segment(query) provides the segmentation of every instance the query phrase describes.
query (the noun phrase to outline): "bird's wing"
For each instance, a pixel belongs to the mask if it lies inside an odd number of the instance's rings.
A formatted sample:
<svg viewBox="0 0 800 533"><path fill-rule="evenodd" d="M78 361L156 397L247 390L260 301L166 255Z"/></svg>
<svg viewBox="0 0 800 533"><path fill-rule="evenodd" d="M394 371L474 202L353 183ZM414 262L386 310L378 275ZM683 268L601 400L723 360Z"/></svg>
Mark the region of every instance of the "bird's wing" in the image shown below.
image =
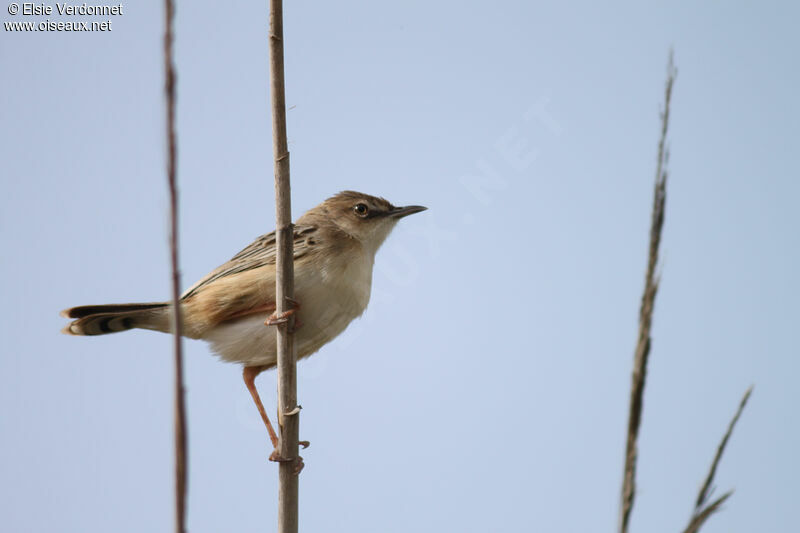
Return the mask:
<svg viewBox="0 0 800 533"><path fill-rule="evenodd" d="M276 244L275 231L259 237L252 243L237 254L230 260L208 274L184 292L181 299L186 300L198 294L215 282L223 278L269 265L274 265L276 261ZM309 237L319 228L315 225L296 225L293 233L294 243L294 261L310 253L315 242Z"/></svg>

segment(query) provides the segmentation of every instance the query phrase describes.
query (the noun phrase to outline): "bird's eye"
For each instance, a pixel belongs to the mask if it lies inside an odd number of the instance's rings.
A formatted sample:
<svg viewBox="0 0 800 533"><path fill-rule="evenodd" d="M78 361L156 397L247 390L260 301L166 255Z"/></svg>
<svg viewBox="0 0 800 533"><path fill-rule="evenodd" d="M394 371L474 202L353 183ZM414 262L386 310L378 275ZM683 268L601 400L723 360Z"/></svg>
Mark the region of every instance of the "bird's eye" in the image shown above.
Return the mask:
<svg viewBox="0 0 800 533"><path fill-rule="evenodd" d="M366 204L360 203L356 205L355 205L353 209L355 214L360 217L362 217L362 218L367 216L369 212L368 206Z"/></svg>

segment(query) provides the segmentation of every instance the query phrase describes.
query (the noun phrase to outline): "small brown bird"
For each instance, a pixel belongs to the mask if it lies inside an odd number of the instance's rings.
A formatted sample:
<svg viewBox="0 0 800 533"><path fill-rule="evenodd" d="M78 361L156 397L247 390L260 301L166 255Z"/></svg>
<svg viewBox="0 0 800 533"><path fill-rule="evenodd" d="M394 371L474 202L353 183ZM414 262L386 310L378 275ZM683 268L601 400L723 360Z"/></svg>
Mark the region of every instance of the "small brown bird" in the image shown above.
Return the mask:
<svg viewBox="0 0 800 533"><path fill-rule="evenodd" d="M295 343L298 358L308 357L337 336L366 309L370 296L373 266L376 253L400 218L426 210L421 206L396 207L384 199L346 190L326 200L300 217L294 228L295 307L296 325ZM277 365L276 328L264 326L275 323L275 277L276 245L274 232L257 238L254 242L189 288L181 297L184 336L209 341L213 351L226 361L242 363L243 377L276 448L278 440L257 392L254 381L259 373ZM62 316L73 319L61 332L72 335L99 335L137 328L171 332L171 302L79 306L62 311Z"/></svg>

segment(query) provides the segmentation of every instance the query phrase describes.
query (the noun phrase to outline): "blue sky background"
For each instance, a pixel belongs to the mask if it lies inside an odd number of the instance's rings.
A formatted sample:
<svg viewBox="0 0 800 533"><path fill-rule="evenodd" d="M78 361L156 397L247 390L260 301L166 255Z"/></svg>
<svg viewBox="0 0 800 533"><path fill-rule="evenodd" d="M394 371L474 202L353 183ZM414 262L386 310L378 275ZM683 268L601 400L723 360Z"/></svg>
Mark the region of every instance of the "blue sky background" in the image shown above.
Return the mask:
<svg viewBox="0 0 800 533"><path fill-rule="evenodd" d="M704 532L800 531L797 504L800 443L798 221L798 4L790 2L576 2L298 3L286 4L287 99L295 217L342 188L382 195L397 204L424 204L431 210L405 220L378 255L371 306L340 338L300 366L301 437L311 441L301 482L301 531L613 532L616 526L631 364L644 271L658 128L667 53L673 44L679 73L673 101L671 157L662 268L640 446L639 489L631 531L682 531L718 441L747 386L757 386L718 471L718 491L737 491ZM140 331L89 339L62 336L60 309L79 304L163 300L169 296L160 3L126 4L109 33L0 33L0 157L2 161L0 361L0 507L4 532L170 531L172 527L171 343L168 335ZM274 226L265 3L179 2L177 15L178 125L183 283L187 286ZM186 341L190 457L189 527L193 533L272 531L275 527L277 478L266 435L235 365L220 363L202 342ZM258 378L262 396L274 406L275 375ZM10 17L3 3L2 21L43 20L48 17Z"/></svg>

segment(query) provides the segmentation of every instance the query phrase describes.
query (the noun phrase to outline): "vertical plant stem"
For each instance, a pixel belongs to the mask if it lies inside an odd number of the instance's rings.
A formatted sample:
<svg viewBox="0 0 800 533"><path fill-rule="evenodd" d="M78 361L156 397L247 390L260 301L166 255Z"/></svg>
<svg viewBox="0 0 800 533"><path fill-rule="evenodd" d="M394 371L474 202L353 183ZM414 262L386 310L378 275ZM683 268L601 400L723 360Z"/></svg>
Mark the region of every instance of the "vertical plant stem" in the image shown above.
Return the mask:
<svg viewBox="0 0 800 533"><path fill-rule="evenodd" d="M180 276L178 256L178 207L176 173L175 92L175 71L173 61L173 42L174 4L172 0L165 0L165 19L164 52L166 105L167 170L170 200L170 247L173 309L174 363L174 433L175 461L175 533L182 533L186 532L187 455L185 406L184 401L182 335L182 323L180 303Z"/></svg>
<svg viewBox="0 0 800 533"><path fill-rule="evenodd" d="M639 329L635 351L631 384L630 401L619 524L619 533L628 533L630 515L633 507L636 489L636 470L638 451L638 436L641 420L648 359L651 345L651 328L654 305L659 282L656 270L665 210L668 151L666 146L672 89L677 72L674 66L672 53L670 52L665 90L665 100L664 109L661 115L661 126L652 211L648 260L645 284L641 303L639 319Z"/></svg>
<svg viewBox="0 0 800 533"><path fill-rule="evenodd" d="M707 475L699 491L691 518L684 533L697 533L709 517L720 509L722 504L732 495L733 491L728 491L714 501L709 503L713 490L713 484L716 472L728 442L739 419L752 393L753 386L750 386L743 395L737 410L729 424L727 430L719 444Z"/></svg>
<svg viewBox="0 0 800 533"><path fill-rule="evenodd" d="M272 121L276 208L276 242L277 248L276 271L276 313L280 315L290 308L294 289L293 248L293 230L291 213L289 157L286 124L283 35L282 0L270 0L270 29L269 44ZM298 458L299 414L286 415L295 412L297 405L296 355L294 343L294 316L292 315L287 323L277 325L278 420L280 429L279 454L285 458ZM279 498L278 533L296 533L298 529L298 479L295 462L280 462L279 467Z"/></svg>

